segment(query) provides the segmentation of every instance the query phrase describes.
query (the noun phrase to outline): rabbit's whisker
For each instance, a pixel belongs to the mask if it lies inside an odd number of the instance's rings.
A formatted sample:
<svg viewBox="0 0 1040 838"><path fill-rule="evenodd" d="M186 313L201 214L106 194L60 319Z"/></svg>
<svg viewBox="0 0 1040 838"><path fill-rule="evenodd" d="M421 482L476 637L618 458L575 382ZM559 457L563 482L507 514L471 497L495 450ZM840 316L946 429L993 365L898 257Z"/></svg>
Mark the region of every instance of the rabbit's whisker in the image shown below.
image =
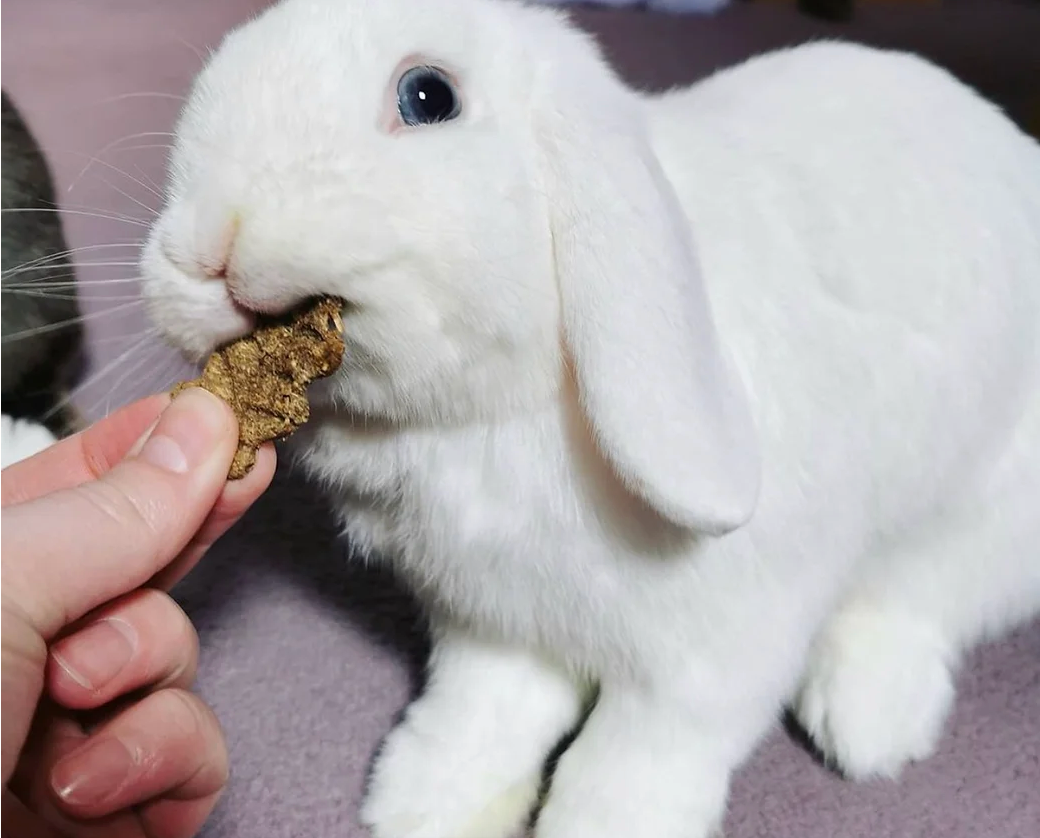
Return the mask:
<svg viewBox="0 0 1040 838"><path fill-rule="evenodd" d="M187 97L175 93L155 91L139 91L120 94L99 100L95 104L99 106L134 98L143 98L147 97L168 99L185 102Z"/></svg>
<svg viewBox="0 0 1040 838"><path fill-rule="evenodd" d="M141 248L141 242L123 242L117 243L86 245L56 252L20 263L18 266L1 271L4 278L24 271L29 271L41 266L45 266L53 262L60 261L78 253L114 247L130 247Z"/></svg>
<svg viewBox="0 0 1040 838"><path fill-rule="evenodd" d="M142 278L138 275L126 277L95 278L87 277L77 278L77 271L72 271L59 274L54 274L13 282L4 282L2 287L4 291L13 290L27 290L44 291L50 289L66 289L87 286L93 287L122 284L139 283Z"/></svg>
<svg viewBox="0 0 1040 838"><path fill-rule="evenodd" d="M60 330L79 323L85 323L94 321L104 317L134 309L142 305L144 301L141 298L129 303L125 303L99 311L81 315L75 317L20 331L13 334L4 334L0 339L0 343L8 343L26 339L37 335Z"/></svg>
<svg viewBox="0 0 1040 838"><path fill-rule="evenodd" d="M34 207L32 208L4 208L0 210L4 213L18 212L29 213L27 212L54 213L79 215L101 219L117 221L147 228L151 225L140 219L135 219L128 217L122 217L116 214L105 213L66 208L59 209L55 208Z"/></svg>
<svg viewBox="0 0 1040 838"><path fill-rule="evenodd" d="M172 33L172 37L181 44L193 52L201 64L205 64L207 61L207 56L198 48L176 33ZM212 56L212 48L207 48L207 50ZM185 97L180 97L182 101L186 101Z"/></svg>
<svg viewBox="0 0 1040 838"><path fill-rule="evenodd" d="M128 364L121 374L106 388L106 393L90 408L89 413L93 414L103 402L104 406L104 414L108 415L111 409L112 397L126 380L136 373L140 373L155 358L156 352L162 347L155 345L147 347L147 339L142 339L135 344L134 349L142 353ZM126 353L120 355L120 359L126 358Z"/></svg>
<svg viewBox="0 0 1040 838"><path fill-rule="evenodd" d="M140 132L122 137L107 144L90 160L68 186L66 191L71 192L78 184L94 162L99 160L107 152L121 146L121 144L130 140L147 138L152 137L171 137L176 136L171 132L164 132L150 131L148 132Z"/></svg>
<svg viewBox="0 0 1040 838"><path fill-rule="evenodd" d="M136 330L131 333L122 333L102 336L91 340L92 345L108 345L136 339L140 337L159 337L160 333L158 327L150 326L143 330Z"/></svg>
<svg viewBox="0 0 1040 838"><path fill-rule="evenodd" d="M154 330L147 330L139 335L128 348L107 364L100 370L93 373L86 379L75 386L43 416L44 421L49 418L72 402L86 389L96 383L118 366L124 359L138 349L154 334Z"/></svg>
<svg viewBox="0 0 1040 838"><path fill-rule="evenodd" d="M161 201L163 200L162 187L146 174L142 168L134 162L133 166L142 180L142 186L149 190Z"/></svg>
<svg viewBox="0 0 1040 838"><path fill-rule="evenodd" d="M5 282L3 287L33 287L39 285L51 284L50 280L76 276L79 271L85 268L104 267L139 267L139 261L124 261L95 261L77 262L72 265L73 270L60 273L47 273L48 270L59 270L58 266L49 269L47 265L39 265L25 268L13 269L11 273L4 275L5 279L9 276L16 277L21 273L41 273L38 277L17 282ZM96 282L105 280L91 279L85 279L84 281Z"/></svg>
<svg viewBox="0 0 1040 838"><path fill-rule="evenodd" d="M127 199L143 209L154 218L157 218L159 214L158 211L144 203L127 192L109 181L105 178L99 176L99 180ZM153 192L149 188L148 192Z"/></svg>
<svg viewBox="0 0 1040 838"><path fill-rule="evenodd" d="M86 159L88 166L95 163L99 165L103 166L135 183L162 201L161 192L157 186L150 186L141 180L110 162L93 155L81 152L71 151L67 151L66 154ZM107 181L103 181L107 185L112 185Z"/></svg>
<svg viewBox="0 0 1040 838"><path fill-rule="evenodd" d="M79 300L79 295L73 291L71 292L56 292L47 290L29 289L10 289L6 288L2 290L6 294L13 294L19 297L61 300ZM123 295L105 296L104 300L114 302L127 302L141 299L139 295L136 294L132 295Z"/></svg>
<svg viewBox="0 0 1040 838"><path fill-rule="evenodd" d="M136 216L109 208L92 206L81 204L65 204L51 203L51 206L59 211L73 210L80 211L100 212L117 217L118 219L135 223L142 223L148 226L150 222ZM102 179L107 187L112 185Z"/></svg>

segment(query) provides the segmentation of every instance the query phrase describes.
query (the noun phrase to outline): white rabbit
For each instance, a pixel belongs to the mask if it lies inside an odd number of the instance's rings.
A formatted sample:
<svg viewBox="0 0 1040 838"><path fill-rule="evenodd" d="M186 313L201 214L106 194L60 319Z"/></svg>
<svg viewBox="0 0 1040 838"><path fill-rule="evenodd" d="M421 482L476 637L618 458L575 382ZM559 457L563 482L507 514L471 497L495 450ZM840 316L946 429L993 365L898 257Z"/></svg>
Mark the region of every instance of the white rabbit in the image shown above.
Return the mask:
<svg viewBox="0 0 1040 838"><path fill-rule="evenodd" d="M592 42L552 10L484 0L286 0L229 36L199 78L176 132L167 205L151 234L143 265L154 319L183 350L197 357L250 328L255 312L282 310L313 294L342 295L348 350L340 373L314 389L314 420L297 442L304 466L327 486L357 547L392 564L428 606L435 640L428 685L379 754L361 816L379 838L499 838L520 827L535 803L544 759L596 698L589 717L559 762L534 831L541 838L703 838L722 820L729 777L790 701L823 750L850 776L889 775L934 749L953 695L952 675L964 649L1037 613L1040 589L1040 146L948 74L912 56L823 43L761 57L688 89L651 97L628 91L610 71Z"/></svg>

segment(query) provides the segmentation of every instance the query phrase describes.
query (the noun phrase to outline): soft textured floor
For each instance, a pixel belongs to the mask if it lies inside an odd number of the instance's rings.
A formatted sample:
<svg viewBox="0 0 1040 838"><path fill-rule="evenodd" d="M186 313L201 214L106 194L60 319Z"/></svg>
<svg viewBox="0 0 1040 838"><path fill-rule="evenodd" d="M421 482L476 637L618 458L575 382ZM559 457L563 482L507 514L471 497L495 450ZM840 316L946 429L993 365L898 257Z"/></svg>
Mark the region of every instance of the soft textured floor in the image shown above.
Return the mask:
<svg viewBox="0 0 1040 838"><path fill-rule="evenodd" d="M233 771L230 788L206 833L209 838L346 838L363 835L354 816L370 755L409 693L421 644L408 603L392 586L348 564L316 499L285 475L245 521L180 588L181 599L199 627L203 646L199 688L215 707L230 742ZM201 53L216 43L222 31L264 4L257 0L7 0L3 4L3 81L45 145L57 174L71 246L137 241L143 227L89 215L97 210L145 219L156 202L148 183L160 180L166 134ZM1040 637L1039 624L978 652L960 678L960 699L937 757L908 771L900 783L849 784L829 773L779 727L736 778L726 828L730 838L1033 838L1040 833ZM904 4L868 9L850 30L812 25L784 6L739 4L718 18L677 20L585 11L582 19L605 36L616 62L631 78L653 85L690 80L761 49L821 34L844 34L894 46L920 48L968 77L1014 112L1035 95L1040 69L1040 10L1035 3L960 1L946 15ZM176 361L143 333L145 322L131 282L101 284L101 280L135 276L133 265L86 266L81 273L96 380L79 393L79 404L94 416L177 378ZM133 247L83 251L84 262L133 262ZM99 154L108 143L122 138L121 147Z"/></svg>

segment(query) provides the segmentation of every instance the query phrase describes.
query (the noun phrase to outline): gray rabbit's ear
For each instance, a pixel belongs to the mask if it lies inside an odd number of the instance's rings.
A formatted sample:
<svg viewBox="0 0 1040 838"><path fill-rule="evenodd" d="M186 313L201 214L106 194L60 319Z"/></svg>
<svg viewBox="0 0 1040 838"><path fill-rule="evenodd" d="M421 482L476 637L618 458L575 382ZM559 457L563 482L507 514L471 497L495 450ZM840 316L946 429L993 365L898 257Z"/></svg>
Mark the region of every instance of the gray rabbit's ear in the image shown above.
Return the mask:
<svg viewBox="0 0 1040 838"><path fill-rule="evenodd" d="M688 220L648 141L645 119L646 102L620 84L587 45L574 59L546 61L534 112L555 253L565 347L573 364L581 406L601 452L625 486L674 524L715 535L727 533L749 520L757 502L761 469L759 448L746 394L717 334L691 238Z"/></svg>

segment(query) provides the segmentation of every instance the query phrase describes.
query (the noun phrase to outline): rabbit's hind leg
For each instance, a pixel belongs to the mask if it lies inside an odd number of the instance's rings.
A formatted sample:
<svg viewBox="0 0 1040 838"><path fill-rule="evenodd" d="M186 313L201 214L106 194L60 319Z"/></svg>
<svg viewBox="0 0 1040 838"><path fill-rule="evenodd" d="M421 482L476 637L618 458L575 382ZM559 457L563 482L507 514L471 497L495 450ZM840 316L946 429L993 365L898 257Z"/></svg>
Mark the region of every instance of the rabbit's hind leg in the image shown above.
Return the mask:
<svg viewBox="0 0 1040 838"><path fill-rule="evenodd" d="M925 531L866 565L866 574L819 635L794 704L799 720L830 760L849 777L895 776L907 762L922 759L934 752L954 697L954 672L962 654L982 639L998 636L1040 612L1040 398L980 490L961 498Z"/></svg>
<svg viewBox="0 0 1040 838"><path fill-rule="evenodd" d="M874 776L895 777L905 763L929 757L938 742L954 696L951 650L933 625L880 604L856 603L844 607L828 624L818 640L795 702L796 716L829 761L851 779L864 779Z"/></svg>

